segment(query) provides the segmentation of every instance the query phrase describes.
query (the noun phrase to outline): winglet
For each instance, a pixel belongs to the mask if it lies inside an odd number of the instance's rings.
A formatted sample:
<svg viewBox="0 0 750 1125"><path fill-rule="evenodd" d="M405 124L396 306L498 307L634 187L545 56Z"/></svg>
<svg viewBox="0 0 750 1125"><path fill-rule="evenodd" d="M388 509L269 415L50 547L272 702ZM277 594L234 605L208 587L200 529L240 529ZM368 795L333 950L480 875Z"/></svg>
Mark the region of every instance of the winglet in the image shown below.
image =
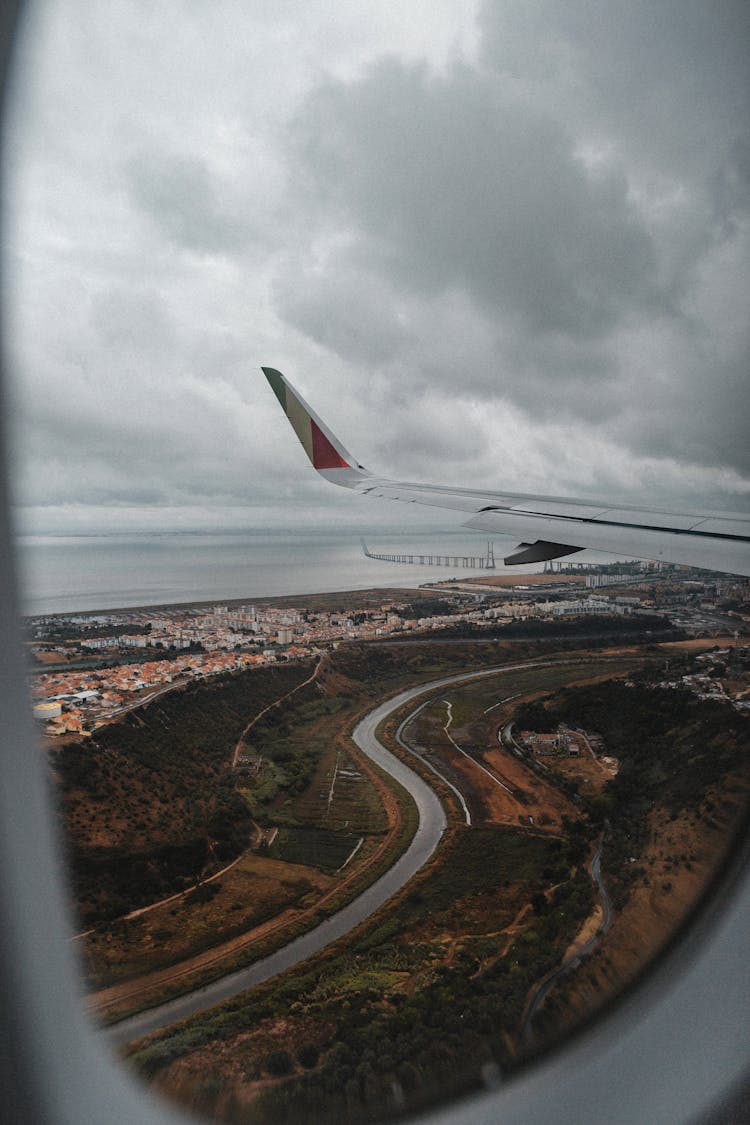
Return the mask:
<svg viewBox="0 0 750 1125"><path fill-rule="evenodd" d="M314 468L329 480L350 486L367 473L355 461L336 437L306 403L281 372L268 366L261 368ZM340 474L337 470L349 471Z"/></svg>

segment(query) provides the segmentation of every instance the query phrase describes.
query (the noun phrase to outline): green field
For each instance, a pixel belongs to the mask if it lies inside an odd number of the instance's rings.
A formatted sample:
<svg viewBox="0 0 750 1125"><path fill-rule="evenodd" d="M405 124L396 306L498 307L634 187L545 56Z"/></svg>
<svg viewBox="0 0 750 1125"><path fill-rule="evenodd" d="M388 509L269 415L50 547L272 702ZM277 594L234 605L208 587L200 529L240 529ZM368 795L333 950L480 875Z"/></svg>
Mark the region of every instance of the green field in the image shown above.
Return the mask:
<svg viewBox="0 0 750 1125"><path fill-rule="evenodd" d="M336 872L346 861L362 838L354 833L313 827L282 827L268 851L269 856L292 863L316 867L328 873Z"/></svg>

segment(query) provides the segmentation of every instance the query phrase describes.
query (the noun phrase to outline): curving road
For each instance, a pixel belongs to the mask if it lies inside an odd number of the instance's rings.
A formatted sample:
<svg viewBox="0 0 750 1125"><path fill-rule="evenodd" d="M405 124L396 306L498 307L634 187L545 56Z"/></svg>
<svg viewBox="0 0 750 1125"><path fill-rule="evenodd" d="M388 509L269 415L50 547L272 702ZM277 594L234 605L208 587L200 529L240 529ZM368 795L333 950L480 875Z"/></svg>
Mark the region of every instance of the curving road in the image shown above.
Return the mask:
<svg viewBox="0 0 750 1125"><path fill-rule="evenodd" d="M547 666L561 661L544 660L518 662L441 678L404 691L382 703L360 721L353 731L353 738L358 747L408 791L416 803L419 816L419 825L410 845L391 868L349 904L314 928L265 958L184 995L113 1024L105 1030L112 1043L121 1044L176 1022L233 997L248 988L272 978L317 953L356 927L400 890L421 868L434 852L446 827L445 814L437 796L421 777L386 749L376 738L375 732L380 723L405 704L425 694L458 682L486 677L504 671Z"/></svg>

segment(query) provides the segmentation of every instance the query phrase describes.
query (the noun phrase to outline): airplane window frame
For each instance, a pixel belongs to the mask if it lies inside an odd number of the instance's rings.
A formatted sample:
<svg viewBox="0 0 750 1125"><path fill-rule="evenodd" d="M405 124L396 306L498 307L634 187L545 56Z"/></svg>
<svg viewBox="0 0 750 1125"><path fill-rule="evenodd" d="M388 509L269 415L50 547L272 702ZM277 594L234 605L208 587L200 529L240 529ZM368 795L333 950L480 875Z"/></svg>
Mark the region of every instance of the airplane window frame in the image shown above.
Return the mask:
<svg viewBox="0 0 750 1125"><path fill-rule="evenodd" d="M179 1124L189 1118L155 1097L116 1063L104 1037L85 1016L82 982L71 944L72 922L44 762L35 737L26 687L7 474L0 472L0 696L4 734L0 768L0 1066L4 1119L31 1125L81 1125L85 1122ZM496 1089L421 1116L437 1125L476 1125L495 1120L507 1123L565 1122L656 1123L723 1121L721 1106L750 1077L750 978L747 943L750 925L750 848L746 837L719 889L690 930L628 996L571 1041ZM0 10L1 91L6 112L12 47L25 4L9 0ZM7 466L6 411L0 419L0 470ZM4 378L7 354L0 341L0 408L5 407Z"/></svg>

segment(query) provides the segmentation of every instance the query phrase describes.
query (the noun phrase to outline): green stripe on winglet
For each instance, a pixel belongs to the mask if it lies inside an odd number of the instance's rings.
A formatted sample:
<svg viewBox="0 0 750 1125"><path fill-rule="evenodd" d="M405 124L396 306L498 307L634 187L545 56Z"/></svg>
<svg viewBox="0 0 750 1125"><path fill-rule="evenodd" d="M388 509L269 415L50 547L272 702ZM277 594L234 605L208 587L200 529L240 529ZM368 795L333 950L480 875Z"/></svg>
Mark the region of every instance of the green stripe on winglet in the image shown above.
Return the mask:
<svg viewBox="0 0 750 1125"><path fill-rule="evenodd" d="M288 413L287 408L286 387L281 373L274 369L266 367L261 368L283 409L285 413Z"/></svg>
<svg viewBox="0 0 750 1125"><path fill-rule="evenodd" d="M280 372L275 369L262 367L262 369L307 455L310 462L315 465L310 415L293 391L286 383Z"/></svg>

